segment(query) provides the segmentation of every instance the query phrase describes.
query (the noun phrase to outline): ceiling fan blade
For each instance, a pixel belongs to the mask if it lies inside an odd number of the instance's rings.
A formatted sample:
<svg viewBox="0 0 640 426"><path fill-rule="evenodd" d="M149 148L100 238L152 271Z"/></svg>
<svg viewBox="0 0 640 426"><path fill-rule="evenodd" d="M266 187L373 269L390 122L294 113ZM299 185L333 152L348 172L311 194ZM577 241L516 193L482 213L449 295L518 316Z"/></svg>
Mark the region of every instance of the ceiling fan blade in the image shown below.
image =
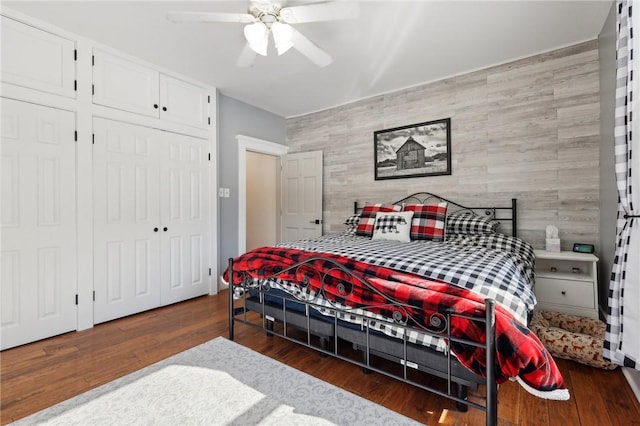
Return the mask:
<svg viewBox="0 0 640 426"><path fill-rule="evenodd" d="M331 56L308 39L308 38L292 27L292 37L293 47L310 60L320 67L324 67L330 64L334 60Z"/></svg>
<svg viewBox="0 0 640 426"><path fill-rule="evenodd" d="M313 4L296 6L282 8L280 15L283 20L287 23L293 24L302 23L324 21L347 19L354 19L358 17L359 9L357 2L353 1L347 2L330 2Z"/></svg>
<svg viewBox="0 0 640 426"><path fill-rule="evenodd" d="M247 42L238 59L236 63L236 67L244 67L242 68L252 67L254 63L257 56L257 53L251 49L248 42Z"/></svg>
<svg viewBox="0 0 640 426"><path fill-rule="evenodd" d="M197 22L206 23L219 22L242 23L252 23L256 20L254 16L246 13L229 13L207 12L170 11L167 14L167 19L173 22Z"/></svg>

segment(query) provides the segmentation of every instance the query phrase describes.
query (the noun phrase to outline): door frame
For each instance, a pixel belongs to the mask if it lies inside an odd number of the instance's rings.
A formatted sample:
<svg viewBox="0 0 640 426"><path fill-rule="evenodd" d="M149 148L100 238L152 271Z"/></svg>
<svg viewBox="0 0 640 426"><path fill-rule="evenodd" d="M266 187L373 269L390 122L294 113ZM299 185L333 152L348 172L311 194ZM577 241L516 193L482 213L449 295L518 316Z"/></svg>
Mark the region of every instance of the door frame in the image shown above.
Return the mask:
<svg viewBox="0 0 640 426"><path fill-rule="evenodd" d="M290 148L284 145L269 141L242 135L235 135L238 142L238 255L246 253L246 200L247 186L246 171L247 173L246 156L248 151L280 157L287 154Z"/></svg>

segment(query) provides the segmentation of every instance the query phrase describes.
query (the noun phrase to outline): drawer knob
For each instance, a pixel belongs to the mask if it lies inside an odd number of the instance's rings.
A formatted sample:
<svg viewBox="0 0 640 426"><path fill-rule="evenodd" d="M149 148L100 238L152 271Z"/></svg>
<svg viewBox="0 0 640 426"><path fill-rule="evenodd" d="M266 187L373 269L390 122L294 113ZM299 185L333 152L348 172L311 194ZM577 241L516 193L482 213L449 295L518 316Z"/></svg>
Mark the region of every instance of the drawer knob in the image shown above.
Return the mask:
<svg viewBox="0 0 640 426"><path fill-rule="evenodd" d="M566 291L561 291L561 293L563 296L566 295Z"/></svg>

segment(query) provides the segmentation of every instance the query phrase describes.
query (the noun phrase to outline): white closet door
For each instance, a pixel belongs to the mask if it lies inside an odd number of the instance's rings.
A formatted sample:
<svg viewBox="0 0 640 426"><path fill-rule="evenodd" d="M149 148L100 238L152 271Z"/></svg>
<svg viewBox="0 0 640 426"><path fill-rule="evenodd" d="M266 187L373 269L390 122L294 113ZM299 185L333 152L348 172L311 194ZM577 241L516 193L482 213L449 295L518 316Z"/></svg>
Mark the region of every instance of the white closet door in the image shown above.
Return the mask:
<svg viewBox="0 0 640 426"><path fill-rule="evenodd" d="M64 96L74 98L76 94L74 85L75 79L74 42L55 35L5 17L0 17L0 25L2 45L0 67L2 80L13 84Z"/></svg>
<svg viewBox="0 0 640 426"><path fill-rule="evenodd" d="M196 127L206 127L208 124L209 107L208 100L208 91L206 88L197 86L181 80L161 74L160 77L160 99L161 111L160 116L163 119Z"/></svg>
<svg viewBox="0 0 640 426"><path fill-rule="evenodd" d="M94 48L93 84L94 88L93 103L154 117L159 117L159 72L153 69Z"/></svg>
<svg viewBox="0 0 640 426"><path fill-rule="evenodd" d="M1 198L1 327L0 350L70 331L76 329L76 311L75 296L77 289L76 258L76 234L75 149L74 142L75 120L73 113L52 108L1 98L2 119L1 126L2 175Z"/></svg>
<svg viewBox="0 0 640 426"><path fill-rule="evenodd" d="M161 131L103 119L94 118L94 128L95 142L93 150L94 206L94 287L95 291L94 322L98 323L160 306L160 272L159 259L160 241L158 169Z"/></svg>
<svg viewBox="0 0 640 426"><path fill-rule="evenodd" d="M162 244L161 255L162 305L209 293L208 272L210 266L209 253L209 180L208 141L192 137L165 132L162 136L166 137L165 154L161 169L162 207Z"/></svg>

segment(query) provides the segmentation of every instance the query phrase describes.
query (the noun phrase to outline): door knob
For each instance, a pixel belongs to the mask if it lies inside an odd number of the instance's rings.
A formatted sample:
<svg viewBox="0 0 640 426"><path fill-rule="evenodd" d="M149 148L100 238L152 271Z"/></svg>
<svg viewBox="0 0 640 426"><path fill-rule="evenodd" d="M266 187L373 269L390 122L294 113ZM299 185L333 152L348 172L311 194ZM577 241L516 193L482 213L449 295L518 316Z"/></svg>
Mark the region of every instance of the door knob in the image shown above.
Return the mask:
<svg viewBox="0 0 640 426"><path fill-rule="evenodd" d="M163 111L167 111L167 107L165 106L163 106L162 109Z"/></svg>
<svg viewBox="0 0 640 426"><path fill-rule="evenodd" d="M158 104L154 104L153 107L156 109L158 109Z"/></svg>
<svg viewBox="0 0 640 426"><path fill-rule="evenodd" d="M315 220L309 221L310 224L321 224L322 222L321 220L317 219Z"/></svg>

